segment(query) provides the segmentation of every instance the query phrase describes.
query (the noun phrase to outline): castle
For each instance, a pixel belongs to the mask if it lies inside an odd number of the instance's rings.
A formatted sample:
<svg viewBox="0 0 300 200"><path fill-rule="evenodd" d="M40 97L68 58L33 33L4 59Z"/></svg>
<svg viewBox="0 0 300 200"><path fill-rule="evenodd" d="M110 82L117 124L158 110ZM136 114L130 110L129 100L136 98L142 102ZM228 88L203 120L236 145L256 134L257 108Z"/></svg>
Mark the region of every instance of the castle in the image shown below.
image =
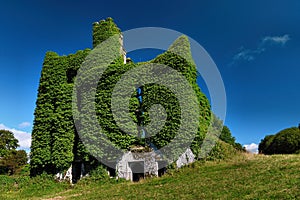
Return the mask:
<svg viewBox="0 0 300 200"><path fill-rule="evenodd" d="M75 80L78 70L87 56L93 50L89 49L85 49L66 56L60 56L54 52L47 52L45 56L38 90L32 135L32 142L30 158L31 171L31 175L34 176L45 172L51 174L57 174L58 177L62 178L64 174L72 175L72 181L74 182L100 163L87 150L81 140L75 126L72 111L72 94ZM116 34L120 34L120 58L111 64L105 73L107 79L101 78L97 89L96 108L96 112L99 117L99 121L108 138L114 141L115 145L123 149L128 149L127 153L115 162L116 169L108 167L107 168L111 175L131 180L136 180L146 175L159 175L163 173L165 168L165 161L158 151L150 148L148 156L141 158L140 159L135 151L146 143L131 135L129 135L117 127L111 113L110 100L113 87L123 74L127 71L138 66L126 57L126 52L123 47L123 40L120 30L111 18L106 19L93 24L93 48L110 37ZM190 147L176 160L177 168L195 160L210 121L210 106L208 100L200 90L196 82L197 74L194 64L169 52L166 52L150 62L166 64L183 74L193 86L199 101L200 115L198 133ZM161 102L167 112L168 117L164 127L156 136L151 137L151 143L158 148L162 147L172 140L179 128L178 121L180 121L180 110L175 96L166 89L158 86L150 85L144 87L144 99L143 106L145 110L145 124L147 121L147 111L153 103ZM135 110L140 106L137 98L133 96L132 100L131 109L133 120L138 124L139 120ZM138 168L142 168L141 173L134 173ZM183 39L184 44L189 48L189 44ZM156 92L158 95L148 95L152 92ZM169 63L172 59L176 61Z"/></svg>

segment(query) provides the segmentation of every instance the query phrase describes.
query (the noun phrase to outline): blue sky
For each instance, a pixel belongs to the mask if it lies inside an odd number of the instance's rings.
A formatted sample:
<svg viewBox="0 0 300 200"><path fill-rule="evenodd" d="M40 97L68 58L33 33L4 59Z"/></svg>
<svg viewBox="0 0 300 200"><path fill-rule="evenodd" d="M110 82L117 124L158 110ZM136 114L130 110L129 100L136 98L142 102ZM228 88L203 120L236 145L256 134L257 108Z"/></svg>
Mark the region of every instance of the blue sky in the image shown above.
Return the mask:
<svg viewBox="0 0 300 200"><path fill-rule="evenodd" d="M293 126L297 126L300 121L300 93L299 89L300 81L300 11L300 0L280 1L267 0L263 1L256 0L248 1L231 0L227 1L188 1L143 1L29 1L0 1L0 61L1 65L0 82L1 99L0 104L0 127L18 131L20 139L28 141L28 136L31 131L39 78L45 53L52 50L64 56L79 50L92 47L92 23L111 16L123 31L134 28L151 26L169 28L183 33L193 38L206 49L217 65L224 81L227 97L227 115L225 123L231 130L237 141L243 144L259 143L265 135L275 133L282 129Z"/></svg>

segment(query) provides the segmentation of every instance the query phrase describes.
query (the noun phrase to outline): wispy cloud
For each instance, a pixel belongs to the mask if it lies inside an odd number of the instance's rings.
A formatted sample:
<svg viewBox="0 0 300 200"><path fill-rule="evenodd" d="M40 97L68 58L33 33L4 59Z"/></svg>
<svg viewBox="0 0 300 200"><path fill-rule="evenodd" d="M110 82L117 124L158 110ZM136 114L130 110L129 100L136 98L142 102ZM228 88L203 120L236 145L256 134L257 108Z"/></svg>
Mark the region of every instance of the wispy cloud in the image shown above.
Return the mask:
<svg viewBox="0 0 300 200"><path fill-rule="evenodd" d="M268 36L264 38L263 38L262 42L263 44L267 43L271 43L276 44L284 45L291 39L289 35L287 34L286 34L282 36L276 36L270 37L272 36Z"/></svg>
<svg viewBox="0 0 300 200"><path fill-rule="evenodd" d="M246 149L248 152L256 154L258 153L258 144L252 143L251 144L247 144L243 145Z"/></svg>
<svg viewBox="0 0 300 200"><path fill-rule="evenodd" d="M0 130L6 130L10 131L14 134L15 138L17 138L19 142L20 147L19 148L19 149L23 149L28 150L30 148L31 144L31 134L20 130L18 130L14 128L10 128L4 125L5 124L0 124Z"/></svg>
<svg viewBox="0 0 300 200"><path fill-rule="evenodd" d="M264 52L269 48L270 48L270 45L279 45L283 46L290 40L291 40L290 36L287 34L286 34L282 36L267 36L263 38L259 44L256 49L247 49L243 47L241 47L238 51L238 53L233 56L233 60L231 64L229 65L232 65L238 61L252 61L260 54Z"/></svg>
<svg viewBox="0 0 300 200"><path fill-rule="evenodd" d="M260 54L265 51L265 50L266 49L261 47L254 50L248 49L243 48L245 47L241 47L239 51L233 58L234 61L241 60L250 61L254 60L256 55Z"/></svg>
<svg viewBox="0 0 300 200"><path fill-rule="evenodd" d="M28 122L23 122L18 125L19 128L23 128L30 127L31 124Z"/></svg>

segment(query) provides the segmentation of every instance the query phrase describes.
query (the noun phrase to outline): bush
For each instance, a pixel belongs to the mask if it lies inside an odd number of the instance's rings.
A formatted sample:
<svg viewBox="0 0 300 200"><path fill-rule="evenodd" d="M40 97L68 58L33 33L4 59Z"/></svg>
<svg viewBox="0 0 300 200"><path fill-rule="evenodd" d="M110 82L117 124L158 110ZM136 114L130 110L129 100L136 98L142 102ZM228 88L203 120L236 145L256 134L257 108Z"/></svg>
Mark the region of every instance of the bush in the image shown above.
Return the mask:
<svg viewBox="0 0 300 200"><path fill-rule="evenodd" d="M27 162L27 155L25 151L23 150L11 150L6 153L8 154L4 156L0 161L0 173L3 174L7 174L12 175L21 170L21 169Z"/></svg>
<svg viewBox="0 0 300 200"><path fill-rule="evenodd" d="M215 145L210 152L206 158L206 160L222 160L232 158L235 154L236 156L237 151L233 146L223 141L219 140L220 141L217 141Z"/></svg>
<svg viewBox="0 0 300 200"><path fill-rule="evenodd" d="M0 193L2 193L10 191L13 186L15 182L14 178L13 178L10 176L4 175L0 175L0 185L1 185L0 189Z"/></svg>
<svg viewBox="0 0 300 200"><path fill-rule="evenodd" d="M96 180L108 180L109 178L108 172L107 172L106 168L101 165L98 166L94 169L89 172L91 179Z"/></svg>

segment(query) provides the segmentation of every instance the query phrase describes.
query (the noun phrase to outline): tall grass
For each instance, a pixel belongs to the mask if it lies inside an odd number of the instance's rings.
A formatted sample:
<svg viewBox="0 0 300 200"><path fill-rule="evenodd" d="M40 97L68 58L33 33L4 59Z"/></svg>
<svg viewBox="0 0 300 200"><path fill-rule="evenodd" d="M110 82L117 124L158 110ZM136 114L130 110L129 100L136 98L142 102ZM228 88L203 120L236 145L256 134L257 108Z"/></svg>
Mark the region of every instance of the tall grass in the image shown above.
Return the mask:
<svg viewBox="0 0 300 200"><path fill-rule="evenodd" d="M20 181L16 186L11 177L0 177L0 184L7 184L1 191L0 199L41 199L77 199L300 199L300 155L276 155L270 156L247 154L236 154L233 158L225 160L203 161L199 161L180 169L169 170L165 176L158 178L147 179L136 183L111 179L104 182L100 180L84 179L80 181L72 188L65 183L56 183L52 179L40 177L33 180L28 180L25 178L24 182Z"/></svg>

